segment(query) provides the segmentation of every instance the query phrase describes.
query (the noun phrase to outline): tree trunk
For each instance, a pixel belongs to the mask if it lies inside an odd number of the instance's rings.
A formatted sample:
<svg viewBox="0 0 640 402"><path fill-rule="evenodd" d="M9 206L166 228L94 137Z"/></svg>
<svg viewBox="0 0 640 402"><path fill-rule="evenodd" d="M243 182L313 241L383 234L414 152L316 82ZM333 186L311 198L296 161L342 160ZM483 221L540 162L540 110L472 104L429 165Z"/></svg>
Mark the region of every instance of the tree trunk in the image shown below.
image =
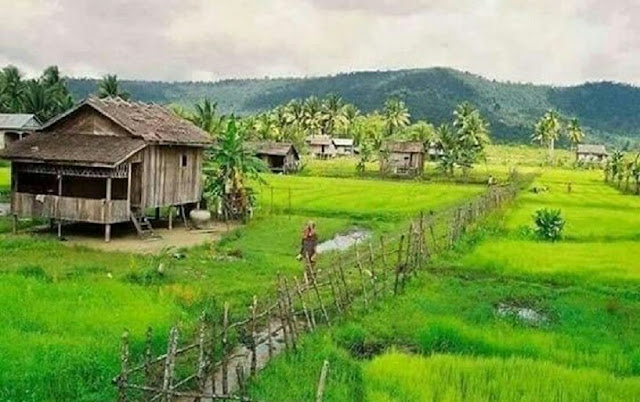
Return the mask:
<svg viewBox="0 0 640 402"><path fill-rule="evenodd" d="M552 164L553 162L554 144L554 140L552 137L549 141L549 152L548 156L549 158L549 163Z"/></svg>

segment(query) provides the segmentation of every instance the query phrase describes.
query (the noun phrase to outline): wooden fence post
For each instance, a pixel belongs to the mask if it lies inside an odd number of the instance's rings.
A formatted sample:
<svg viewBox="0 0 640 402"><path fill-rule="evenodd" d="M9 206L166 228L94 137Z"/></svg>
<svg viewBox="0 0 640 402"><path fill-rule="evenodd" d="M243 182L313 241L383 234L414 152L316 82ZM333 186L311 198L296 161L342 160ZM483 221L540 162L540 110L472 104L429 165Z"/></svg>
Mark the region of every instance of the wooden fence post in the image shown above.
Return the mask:
<svg viewBox="0 0 640 402"><path fill-rule="evenodd" d="M151 326L148 326L146 333L145 345L144 368L144 385L147 387L153 387L153 379L151 371L152 351L153 330ZM145 398L148 400L153 397L153 391L145 391Z"/></svg>
<svg viewBox="0 0 640 402"><path fill-rule="evenodd" d="M215 366L216 368L215 360L216 352L215 347L216 349L216 325L212 323L211 328L211 338L210 357L208 367L210 374L210 379L212 391L212 394L216 394L216 388L217 390L216 381L216 373Z"/></svg>
<svg viewBox="0 0 640 402"><path fill-rule="evenodd" d="M237 379L238 389L240 396L244 396L246 393L245 385L246 385L244 370L244 368L240 362L236 366L236 373Z"/></svg>
<svg viewBox="0 0 640 402"><path fill-rule="evenodd" d="M400 272L402 268L402 252L405 235L403 233L400 237L400 240L398 250L398 255L397 264L395 268L395 274L394 291L394 295L398 295L399 278Z"/></svg>
<svg viewBox="0 0 640 402"><path fill-rule="evenodd" d="M290 345L290 337L288 332L286 316L285 315L285 310L283 306L282 296L279 285L277 291L278 295L277 302L279 317L280 322L283 334L285 346L287 349Z"/></svg>
<svg viewBox="0 0 640 402"><path fill-rule="evenodd" d="M196 377L198 390L201 394L205 392L206 380L207 358L205 347L205 339L206 329L205 316L203 312L200 319L200 325L198 337L198 348L199 350L197 366L197 372Z"/></svg>
<svg viewBox="0 0 640 402"><path fill-rule="evenodd" d="M175 367L175 363L178 339L178 330L175 326L171 328L167 351L167 356L165 360L162 393L162 400L166 402L172 400L172 395L171 393L173 386Z"/></svg>
<svg viewBox="0 0 640 402"><path fill-rule="evenodd" d="M371 273L372 288L373 294L373 298L374 300L378 298L377 281L378 279L376 274L375 265L375 259L373 247L371 243L371 242L368 243L369 257L369 265L370 265L369 269Z"/></svg>
<svg viewBox="0 0 640 402"><path fill-rule="evenodd" d="M336 291L336 287L334 286L333 273L329 272L327 276L329 281L332 294L334 301L334 303L339 314L342 314L343 312L342 308L340 304L339 297L338 293Z"/></svg>
<svg viewBox="0 0 640 402"><path fill-rule="evenodd" d="M128 339L129 335L126 329L122 336L121 357L121 372L118 378L118 402L127 402L127 387L129 364L129 341Z"/></svg>
<svg viewBox="0 0 640 402"><path fill-rule="evenodd" d="M223 314L222 343L222 393L227 396L228 393L228 341L229 311L229 303L225 301L223 309Z"/></svg>
<svg viewBox="0 0 640 402"><path fill-rule="evenodd" d="M310 266L309 272L309 273L311 277L311 283L317 298L323 315L328 326L330 323L329 317L321 296L317 285L317 282L315 273L311 267ZM310 265L310 263L307 258L307 263Z"/></svg>
<svg viewBox="0 0 640 402"><path fill-rule="evenodd" d="M344 305L347 306L349 305L351 301L351 297L348 285L347 286L346 277L344 271L344 265L341 260L337 262L337 263L340 275L340 279L344 290Z"/></svg>
<svg viewBox="0 0 640 402"><path fill-rule="evenodd" d="M294 278L295 289L302 307L306 322L307 328L309 332L313 332L314 329L305 300L304 300L301 288L297 278Z"/></svg>
<svg viewBox="0 0 640 402"><path fill-rule="evenodd" d="M289 285L287 277L283 277L285 296L286 294L286 302L288 306L290 329L294 336L295 340L297 340L299 331L297 325L295 308L293 303L293 299L291 295L291 291ZM294 349L295 347L295 341L294 343Z"/></svg>
<svg viewBox="0 0 640 402"><path fill-rule="evenodd" d="M328 360L324 360L318 384L316 395L316 402L322 402L325 388L326 384L326 380L328 371L329 364Z"/></svg>
<svg viewBox="0 0 640 402"><path fill-rule="evenodd" d="M268 355L270 360L273 356L273 351L274 349L272 332L273 332L272 328L273 316L273 312L272 307L268 306L267 315L267 327Z"/></svg>
<svg viewBox="0 0 640 402"><path fill-rule="evenodd" d="M368 306L368 299L366 286L365 282L363 269L361 261L357 242L355 246L356 258L356 265L358 269L360 281L363 297L364 307L367 308Z"/></svg>
<svg viewBox="0 0 640 402"><path fill-rule="evenodd" d="M251 341L250 345L251 351L251 357L250 372L252 376L255 375L257 368L257 352L256 317L257 301L257 297L254 294L251 307Z"/></svg>
<svg viewBox="0 0 640 402"><path fill-rule="evenodd" d="M383 236L381 236L380 239L382 266L381 280L382 284L382 289L381 291L383 295L386 293L387 289L388 274L387 273L388 270L387 265L386 250L385 245L385 241Z"/></svg>
<svg viewBox="0 0 640 402"><path fill-rule="evenodd" d="M414 246L412 243L413 239L413 235L414 227L412 222L409 226L409 229L407 237L407 246L405 254L405 262L401 271L400 284L404 290L406 280L407 272L412 269L411 263L411 259Z"/></svg>

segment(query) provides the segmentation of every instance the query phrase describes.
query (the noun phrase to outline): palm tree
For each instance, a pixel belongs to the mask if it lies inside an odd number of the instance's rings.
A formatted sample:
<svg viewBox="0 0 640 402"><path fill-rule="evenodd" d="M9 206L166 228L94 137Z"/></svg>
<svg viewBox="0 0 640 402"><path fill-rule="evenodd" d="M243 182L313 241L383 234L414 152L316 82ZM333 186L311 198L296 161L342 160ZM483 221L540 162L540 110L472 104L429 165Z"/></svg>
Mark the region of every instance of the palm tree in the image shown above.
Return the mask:
<svg viewBox="0 0 640 402"><path fill-rule="evenodd" d="M443 124L436 129L436 140L438 148L441 149L443 153L439 159L439 168L446 174L453 176L456 163L458 161L460 149L459 149L455 132L449 125Z"/></svg>
<svg viewBox="0 0 640 402"><path fill-rule="evenodd" d="M22 110L25 112L34 114L40 121L46 121L57 114L58 105L53 97L54 93L51 89L46 87L35 80L29 80L26 83L22 98Z"/></svg>
<svg viewBox="0 0 640 402"><path fill-rule="evenodd" d="M572 118L569 122L567 126L567 136L572 145L573 149L577 148L577 145L581 143L584 138L584 134L577 118Z"/></svg>
<svg viewBox="0 0 640 402"><path fill-rule="evenodd" d="M356 121L360 115L360 110L352 104L346 104L343 108L343 114L345 121L343 128L344 129L343 133L348 137L353 137L352 132L353 128L356 123Z"/></svg>
<svg viewBox="0 0 640 402"><path fill-rule="evenodd" d="M398 99L390 98L385 103L383 111L383 115L385 123L385 127L386 135L390 137L400 128L406 127L410 122L410 116L409 111L404 102Z"/></svg>
<svg viewBox="0 0 640 402"><path fill-rule="evenodd" d="M322 102L317 97L311 96L304 101L304 112L302 122L303 128L311 135L317 135L322 134L322 129L324 126L325 116Z"/></svg>
<svg viewBox="0 0 640 402"><path fill-rule="evenodd" d="M215 136L222 130L224 116L217 116L217 102L212 102L208 99L204 99L203 101L194 105L195 112L190 119L193 123L205 131Z"/></svg>
<svg viewBox="0 0 640 402"><path fill-rule="evenodd" d="M324 102L323 106L325 118L324 121L324 133L331 136L335 134L336 129L345 127L347 121L344 112L344 101L338 95L330 95Z"/></svg>
<svg viewBox="0 0 640 402"><path fill-rule="evenodd" d="M24 84L22 81L22 76L19 70L15 66L9 65L0 71L0 111L11 113L18 113L22 112L22 98L24 91Z"/></svg>
<svg viewBox="0 0 640 402"><path fill-rule="evenodd" d="M549 147L548 157L550 163L552 161L555 141L560 137L561 125L558 113L553 110L548 110L536 125L532 137L532 141L538 142Z"/></svg>
<svg viewBox="0 0 640 402"><path fill-rule="evenodd" d="M270 112L262 113L255 118L254 122L252 129L260 140L281 141L281 133L280 129L276 123L274 116Z"/></svg>
<svg viewBox="0 0 640 402"><path fill-rule="evenodd" d="M112 97L127 100L130 98L130 94L128 92L121 90L117 75L112 75L106 74L98 84L98 96L101 98Z"/></svg>
<svg viewBox="0 0 640 402"><path fill-rule="evenodd" d="M409 139L413 141L419 141L423 143L427 150L435 141L437 136L435 127L431 124L427 123L426 121L420 120L407 128L406 132Z"/></svg>
<svg viewBox="0 0 640 402"><path fill-rule="evenodd" d="M263 181L259 173L265 170L265 165L260 159L254 156L253 152L244 146L245 132L240 131L235 117L231 116L225 128L220 134L217 144L210 152L210 163L214 169L206 169L208 173L205 182L205 195L209 197L221 197L223 201L223 212L229 217L246 217L252 204L250 191L245 184L247 180Z"/></svg>

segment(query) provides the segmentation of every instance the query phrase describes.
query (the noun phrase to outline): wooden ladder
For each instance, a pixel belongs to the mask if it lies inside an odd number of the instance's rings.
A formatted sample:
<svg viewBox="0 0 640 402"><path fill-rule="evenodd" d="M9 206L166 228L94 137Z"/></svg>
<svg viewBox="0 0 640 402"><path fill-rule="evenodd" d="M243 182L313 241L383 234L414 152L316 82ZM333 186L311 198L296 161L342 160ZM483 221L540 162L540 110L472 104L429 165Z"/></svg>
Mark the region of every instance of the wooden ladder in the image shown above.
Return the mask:
<svg viewBox="0 0 640 402"><path fill-rule="evenodd" d="M131 211L131 220L135 227L137 231L139 236L143 238L156 237L160 237L156 235L150 222L145 215L139 212Z"/></svg>

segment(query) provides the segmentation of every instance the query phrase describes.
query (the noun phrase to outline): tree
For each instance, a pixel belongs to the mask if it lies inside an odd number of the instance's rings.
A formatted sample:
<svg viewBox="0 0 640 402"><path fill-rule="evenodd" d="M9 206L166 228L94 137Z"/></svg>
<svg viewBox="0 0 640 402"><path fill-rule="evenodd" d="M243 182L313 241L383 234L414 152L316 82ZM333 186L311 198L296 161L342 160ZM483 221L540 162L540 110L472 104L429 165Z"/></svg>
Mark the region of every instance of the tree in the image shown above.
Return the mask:
<svg viewBox="0 0 640 402"><path fill-rule="evenodd" d="M534 132L532 136L532 141L537 142L548 147L549 152L548 155L548 161L551 163L553 159L553 154L555 141L560 137L561 125L558 113L554 110L550 110L543 115L543 116L535 126Z"/></svg>
<svg viewBox="0 0 640 402"><path fill-rule="evenodd" d="M302 126L308 135L318 135L323 134L322 131L326 117L324 113L322 102L316 97L312 96L305 100L303 108L304 110L301 122Z"/></svg>
<svg viewBox="0 0 640 402"><path fill-rule="evenodd" d="M459 147L457 164L464 168L464 172L471 168L476 161L481 157L487 144L490 144L488 125L480 114L479 110L475 109L471 104L464 102L458 106L454 112L454 121L453 125L456 130L456 146Z"/></svg>
<svg viewBox="0 0 640 402"><path fill-rule="evenodd" d="M58 110L56 101L54 98L54 92L44 86L35 80L30 80L26 82L22 97L22 111L34 114L40 121L45 121L56 115L57 110Z"/></svg>
<svg viewBox="0 0 640 402"><path fill-rule="evenodd" d="M373 161L373 158L375 154L376 150L372 141L368 140L360 143L360 150L359 157L360 157L356 166L356 171L360 174L364 174L366 169L366 164Z"/></svg>
<svg viewBox="0 0 640 402"><path fill-rule="evenodd" d="M9 65L0 72L0 111L10 113L19 113L23 111L23 107L22 103L24 91L24 84L22 80L22 76L19 70L15 66Z"/></svg>
<svg viewBox="0 0 640 402"><path fill-rule="evenodd" d="M216 111L217 109L217 102L212 102L208 99L204 99L203 101L194 105L195 110L190 119L197 126L214 136L220 133L222 130L224 120L224 116L219 116Z"/></svg>
<svg viewBox="0 0 640 402"><path fill-rule="evenodd" d="M438 160L440 169L447 175L453 176L456 164L459 159L460 148L458 146L455 132L450 125L444 124L439 126L436 132L437 136L437 147L442 150L442 154Z"/></svg>
<svg viewBox="0 0 640 402"><path fill-rule="evenodd" d="M353 138L353 130L356 123L360 115L360 111L354 105L349 103L343 107L343 113L345 121L343 128L343 134L349 137Z"/></svg>
<svg viewBox="0 0 640 402"><path fill-rule="evenodd" d="M618 180L618 187L619 187L624 174L624 170L623 155L619 150L615 150L612 154L611 158L609 162L609 177L613 180Z"/></svg>
<svg viewBox="0 0 640 402"><path fill-rule="evenodd" d="M207 175L205 179L205 194L208 198L215 197L221 197L223 205L223 212L228 217L236 218L241 217L246 217L253 203L250 191L246 184L247 180L263 181L260 175L266 168L263 162L258 158L254 156L253 152L244 146L246 132L240 131L235 117L231 116L225 128L220 134L217 144L211 149L209 157L210 169L206 169Z"/></svg>
<svg viewBox="0 0 640 402"><path fill-rule="evenodd" d="M567 137L572 145L572 148L577 149L577 145L581 143L584 138L584 134L577 118L572 118L569 122L567 126Z"/></svg>
<svg viewBox="0 0 640 402"><path fill-rule="evenodd" d="M565 222L559 209L554 210L545 208L536 211L534 217L534 222L536 226L535 231L539 238L554 242L560 239L565 225Z"/></svg>
<svg viewBox="0 0 640 402"><path fill-rule="evenodd" d="M112 75L106 74L98 84L98 96L101 98L112 97L116 98L120 98L124 100L129 100L130 96L128 92L122 90L119 83L117 75Z"/></svg>
<svg viewBox="0 0 640 402"><path fill-rule="evenodd" d="M324 102L324 127L323 132L328 135L333 136L337 130L343 127L348 123L344 113L344 101L338 95L330 95Z"/></svg>
<svg viewBox="0 0 640 402"><path fill-rule="evenodd" d="M410 122L410 116L409 111L404 102L398 99L390 98L385 103L383 111L383 117L385 124L386 137L390 137L395 134L398 129L408 126Z"/></svg>
<svg viewBox="0 0 640 402"><path fill-rule="evenodd" d="M426 150L436 141L437 135L435 127L431 124L425 121L421 120L409 126L405 131L405 137L413 141L419 141L423 143Z"/></svg>

